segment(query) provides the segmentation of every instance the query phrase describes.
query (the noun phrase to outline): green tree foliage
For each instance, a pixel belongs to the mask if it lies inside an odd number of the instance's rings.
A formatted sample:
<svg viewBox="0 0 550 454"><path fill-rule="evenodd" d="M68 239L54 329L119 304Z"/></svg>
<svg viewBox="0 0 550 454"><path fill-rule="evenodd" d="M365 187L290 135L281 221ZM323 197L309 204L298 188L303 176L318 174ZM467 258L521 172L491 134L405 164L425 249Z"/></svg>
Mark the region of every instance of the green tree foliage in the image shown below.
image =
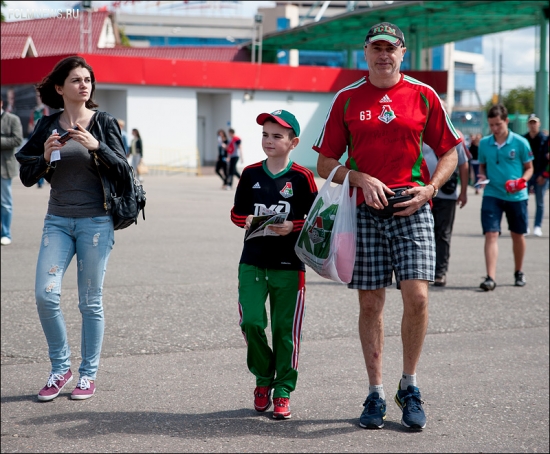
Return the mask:
<svg viewBox="0 0 550 454"><path fill-rule="evenodd" d="M534 112L535 108L535 92L534 88L521 86L507 92L502 98L501 102L507 109L510 115L518 112L521 114L528 114ZM484 107L487 112L493 105L492 100L489 100Z"/></svg>
<svg viewBox="0 0 550 454"><path fill-rule="evenodd" d="M119 33L122 46L131 47L130 41L125 32L124 28L122 27L119 28Z"/></svg>
<svg viewBox="0 0 550 454"><path fill-rule="evenodd" d="M1 10L0 13L0 22L4 22L5 20L5 15L4 17L3 11L6 6L5 2L2 0L1 3L2 12Z"/></svg>

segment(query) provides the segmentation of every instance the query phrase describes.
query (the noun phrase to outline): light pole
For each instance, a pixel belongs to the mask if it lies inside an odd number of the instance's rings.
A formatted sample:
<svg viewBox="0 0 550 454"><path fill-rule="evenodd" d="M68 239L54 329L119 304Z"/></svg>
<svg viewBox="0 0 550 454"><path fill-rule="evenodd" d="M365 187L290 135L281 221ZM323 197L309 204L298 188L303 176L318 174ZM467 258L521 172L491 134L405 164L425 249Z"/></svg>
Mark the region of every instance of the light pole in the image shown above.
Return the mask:
<svg viewBox="0 0 550 454"><path fill-rule="evenodd" d="M256 59L256 48L258 45L258 57L257 61L261 66L262 60L262 54L263 32L263 14L256 14L254 18L254 35L252 45L252 63L255 63Z"/></svg>
<svg viewBox="0 0 550 454"><path fill-rule="evenodd" d="M80 25L80 52L82 53L86 52L91 53L92 51L92 1L82 1L81 4L82 13L79 17ZM87 50L84 42L86 37L87 39Z"/></svg>

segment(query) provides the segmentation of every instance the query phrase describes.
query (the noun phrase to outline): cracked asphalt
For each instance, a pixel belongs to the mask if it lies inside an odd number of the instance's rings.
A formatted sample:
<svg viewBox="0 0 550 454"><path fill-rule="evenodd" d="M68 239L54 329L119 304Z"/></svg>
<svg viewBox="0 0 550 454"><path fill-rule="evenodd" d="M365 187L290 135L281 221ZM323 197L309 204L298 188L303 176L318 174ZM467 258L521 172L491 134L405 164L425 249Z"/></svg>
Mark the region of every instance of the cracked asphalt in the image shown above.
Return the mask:
<svg viewBox="0 0 550 454"><path fill-rule="evenodd" d="M45 339L37 316L34 299L34 274L49 188L24 188L16 178L13 183L14 204L13 243L1 250L1 452L549 452L549 230L547 194L542 238L527 236L526 288L514 287L511 239L504 220L500 246L496 291L486 293L477 289L485 274L480 218L481 197L470 190L467 207L457 210L447 287L430 289L430 320L418 376L429 424L423 432L409 432L400 425L400 411L392 399L401 371L401 294L395 287L388 288L385 315L384 383L388 401L386 428L374 432L357 426L368 383L357 332L357 293L320 277L308 268L306 279L306 308L297 390L291 395L292 420L274 422L269 413L255 413L252 405L253 377L246 368L245 345L238 326L237 293L237 268L244 234L228 219L234 193L221 190L219 178L207 171L205 175L147 175L144 184L147 193L146 220L116 234L104 287L106 329L96 395L88 401L70 401L70 389L51 402L38 402L36 395L46 381L50 370ZM72 370L77 373L80 356L80 315L77 307L76 268L73 260L64 277L62 302L72 353ZM531 227L534 214L534 195L529 208Z"/></svg>

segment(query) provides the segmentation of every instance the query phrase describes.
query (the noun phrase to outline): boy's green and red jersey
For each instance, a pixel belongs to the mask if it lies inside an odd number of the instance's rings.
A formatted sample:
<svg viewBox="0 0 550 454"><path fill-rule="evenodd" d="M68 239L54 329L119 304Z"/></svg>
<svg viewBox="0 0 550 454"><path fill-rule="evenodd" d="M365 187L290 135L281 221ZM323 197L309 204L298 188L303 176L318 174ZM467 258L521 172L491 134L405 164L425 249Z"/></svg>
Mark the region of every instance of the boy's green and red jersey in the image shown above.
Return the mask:
<svg viewBox="0 0 550 454"><path fill-rule="evenodd" d="M275 175L269 171L265 160L246 167L243 171L236 190L234 206L231 210L231 219L234 224L244 228L246 219L249 215L260 215L262 208L279 213L288 213L287 220L292 221L294 225L293 232L285 236L269 236L253 238L244 242L240 263L251 265L267 269L305 270L305 266L298 258L294 252L294 248L305 219L317 194L317 188L314 178L314 174L308 169L290 161L286 169Z"/></svg>
<svg viewBox="0 0 550 454"><path fill-rule="evenodd" d="M437 93L430 86L402 74L399 82L390 88L378 88L371 84L365 77L339 91L334 97L325 122L320 134L313 146L314 150L328 157L339 160L348 151L346 167L363 172L378 179L391 188L409 185L413 186L424 185L429 182L429 172L422 153L422 144L426 142L440 157L463 140L454 128ZM363 191L358 191L357 198L358 205L364 201Z"/></svg>

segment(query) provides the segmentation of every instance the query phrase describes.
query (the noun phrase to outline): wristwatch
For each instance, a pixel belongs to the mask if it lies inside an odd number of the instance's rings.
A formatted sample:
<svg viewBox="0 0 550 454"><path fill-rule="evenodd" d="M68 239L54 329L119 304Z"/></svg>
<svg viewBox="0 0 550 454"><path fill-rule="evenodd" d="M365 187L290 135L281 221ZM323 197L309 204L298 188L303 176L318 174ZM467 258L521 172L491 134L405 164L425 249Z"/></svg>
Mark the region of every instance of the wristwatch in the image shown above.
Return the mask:
<svg viewBox="0 0 550 454"><path fill-rule="evenodd" d="M431 181L428 185L428 186L431 185L434 189L433 196L432 194L432 199L436 197L438 193L438 189Z"/></svg>

